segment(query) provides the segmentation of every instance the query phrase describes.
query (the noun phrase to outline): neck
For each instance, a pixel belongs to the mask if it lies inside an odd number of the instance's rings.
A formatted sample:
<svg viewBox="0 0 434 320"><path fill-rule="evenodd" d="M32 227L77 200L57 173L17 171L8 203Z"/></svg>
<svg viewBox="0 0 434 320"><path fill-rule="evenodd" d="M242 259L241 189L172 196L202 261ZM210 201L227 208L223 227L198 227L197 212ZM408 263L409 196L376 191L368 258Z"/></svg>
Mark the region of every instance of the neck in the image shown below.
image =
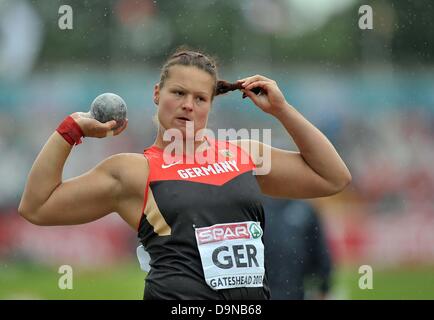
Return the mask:
<svg viewBox="0 0 434 320"><path fill-rule="evenodd" d="M199 141L195 141L194 137L187 139L184 135L182 140L179 139L174 141L173 140L169 141L163 141L164 130L160 126L158 130L157 136L154 142L154 145L161 149L165 149L168 145L172 145L172 146L176 145L177 147L182 148L184 154L193 154L197 151L203 151L203 147L208 148L209 144L208 140L204 137Z"/></svg>

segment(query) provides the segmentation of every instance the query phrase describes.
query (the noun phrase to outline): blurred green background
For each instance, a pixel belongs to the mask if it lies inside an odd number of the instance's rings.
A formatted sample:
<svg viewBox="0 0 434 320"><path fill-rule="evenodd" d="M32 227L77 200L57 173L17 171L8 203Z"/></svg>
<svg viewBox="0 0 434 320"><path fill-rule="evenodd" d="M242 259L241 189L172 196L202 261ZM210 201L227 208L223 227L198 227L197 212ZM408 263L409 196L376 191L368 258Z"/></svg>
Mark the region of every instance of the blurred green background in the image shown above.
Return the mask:
<svg viewBox="0 0 434 320"><path fill-rule="evenodd" d="M434 291L434 119L434 4L428 0L415 1L241 0L164 1L160 0L56 1L0 0L0 299L142 299L145 274L140 269L135 257L137 235L113 215L87 225L49 228L32 226L16 213L27 175L36 156L48 137L67 114L76 111L87 111L92 100L102 92L116 92L124 98L128 106L129 129L116 139L88 140L73 152L65 168L64 178L75 176L88 170L109 155L121 152L140 152L154 140L152 88L159 78L159 66L177 46L184 44L203 50L217 57L221 78L231 81L260 72L277 80L288 101L327 135L347 163L353 176L352 185L340 195L311 201L321 212L334 265L331 299L434 299ZM272 128L272 144L278 147L294 149L279 123L233 93L215 100L209 123L210 128ZM74 272L74 290L60 290L57 285L59 265L72 265ZM363 290L358 287L360 264L373 267L373 290ZM70 31L59 28L60 6L67 4L73 9L73 27ZM362 30L359 26L361 5L371 5L373 12L373 30Z"/></svg>
<svg viewBox="0 0 434 320"><path fill-rule="evenodd" d="M126 300L139 300L143 298L144 282L145 273L139 271L136 263L124 263L102 269L85 269L73 274L73 290L61 290L58 286L59 277L58 270L54 267L48 267L43 265L23 264L17 264L3 265L0 274L0 280L2 284L0 291L0 299L88 299L103 300L107 299ZM374 273L374 288L370 290L361 290L358 286L359 276L357 267L348 267L336 270L333 279L333 288L329 294L328 299L353 299L364 300L383 299L412 300L416 299L429 300L434 299L434 275L431 267L417 267L388 268Z"/></svg>

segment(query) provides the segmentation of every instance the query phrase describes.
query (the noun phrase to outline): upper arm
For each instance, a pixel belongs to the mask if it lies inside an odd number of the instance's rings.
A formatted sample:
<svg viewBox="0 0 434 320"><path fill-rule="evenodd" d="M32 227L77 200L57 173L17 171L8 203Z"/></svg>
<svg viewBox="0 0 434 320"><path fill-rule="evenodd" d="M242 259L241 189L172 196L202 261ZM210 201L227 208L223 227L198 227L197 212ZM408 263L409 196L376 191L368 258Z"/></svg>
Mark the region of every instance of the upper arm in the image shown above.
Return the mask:
<svg viewBox="0 0 434 320"><path fill-rule="evenodd" d="M254 140L248 140L250 149L248 151L253 161L257 167L255 171L258 182L263 193L274 197L291 198L312 198L333 195L336 191L333 185L318 174L308 165L299 152L289 151L276 148L270 146ZM237 140L236 143L240 146L245 146L245 140Z"/></svg>
<svg viewBox="0 0 434 320"><path fill-rule="evenodd" d="M60 225L79 224L89 222L100 218L112 212L116 211L116 202L121 193L122 187L117 173L119 165L119 159L116 155L105 160L89 171L79 176L64 181L58 186L54 190L47 200L37 211L34 216L34 223L41 225Z"/></svg>

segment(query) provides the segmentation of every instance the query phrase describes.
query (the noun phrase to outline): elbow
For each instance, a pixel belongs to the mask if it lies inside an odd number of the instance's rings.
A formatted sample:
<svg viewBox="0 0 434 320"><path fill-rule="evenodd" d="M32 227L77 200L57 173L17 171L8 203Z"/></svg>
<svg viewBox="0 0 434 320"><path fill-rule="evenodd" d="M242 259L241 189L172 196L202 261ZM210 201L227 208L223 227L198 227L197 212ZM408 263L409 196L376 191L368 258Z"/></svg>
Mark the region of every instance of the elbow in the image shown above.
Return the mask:
<svg viewBox="0 0 434 320"><path fill-rule="evenodd" d="M337 178L335 182L333 185L332 190L333 188L333 193L331 194L335 194L338 193L342 191L351 183L352 179L351 172L350 174L349 170L345 170L347 171L340 175L338 179Z"/></svg>
<svg viewBox="0 0 434 320"><path fill-rule="evenodd" d="M352 179L350 172L347 169L346 171L338 175L334 175L333 179L326 180L326 184L324 185L323 194L320 196L326 196L324 197L332 196L341 192L342 191L351 183Z"/></svg>
<svg viewBox="0 0 434 320"><path fill-rule="evenodd" d="M345 175L343 188L341 189L343 189L349 185L352 181L352 176L349 170L347 168Z"/></svg>
<svg viewBox="0 0 434 320"><path fill-rule="evenodd" d="M28 220L29 215L30 216L28 211L25 208L22 201L20 203L17 211L20 216L27 220Z"/></svg>
<svg viewBox="0 0 434 320"><path fill-rule="evenodd" d="M26 209L21 203L18 209L18 214L26 220L34 225L43 226L45 225L41 219L39 217L37 213L33 210Z"/></svg>

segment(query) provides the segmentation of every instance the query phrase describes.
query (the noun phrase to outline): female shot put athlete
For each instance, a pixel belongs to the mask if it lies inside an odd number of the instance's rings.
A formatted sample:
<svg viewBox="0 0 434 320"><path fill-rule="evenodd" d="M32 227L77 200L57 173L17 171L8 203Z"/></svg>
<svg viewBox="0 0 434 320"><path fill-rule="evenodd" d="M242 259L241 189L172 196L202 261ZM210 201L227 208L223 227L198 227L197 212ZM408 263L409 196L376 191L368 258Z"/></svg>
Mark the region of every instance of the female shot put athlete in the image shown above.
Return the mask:
<svg viewBox="0 0 434 320"><path fill-rule="evenodd" d="M250 76L231 84L218 80L214 60L196 51L178 50L167 61L162 69L160 81L154 88L154 101L158 109L158 130L155 142L141 154L128 153L111 156L83 175L62 182L62 173L65 162L73 147L81 142L81 137L103 137L120 134L128 124L113 130L117 122L100 123L77 112L66 118L49 138L32 166L19 207L20 215L36 225L61 225L80 224L93 221L115 211L138 233L139 239L151 257L151 269L146 280L144 299L269 299L269 291L265 274L262 234L264 223L264 212L259 199L260 193L287 198L312 198L332 195L342 190L352 180L349 171L329 140L286 101L276 82L261 75ZM172 142L162 138L168 129L181 131L181 146L187 144L186 124L194 124L194 133L206 127L214 96L239 88L260 109L279 120L297 145L299 153L274 148L257 141L222 141L205 137L193 143L193 150L182 148L181 157L169 163L165 162L168 146ZM255 175L260 165L271 165L268 174ZM194 160L199 152L211 159L205 163ZM271 154L270 163L259 163L265 153Z"/></svg>

